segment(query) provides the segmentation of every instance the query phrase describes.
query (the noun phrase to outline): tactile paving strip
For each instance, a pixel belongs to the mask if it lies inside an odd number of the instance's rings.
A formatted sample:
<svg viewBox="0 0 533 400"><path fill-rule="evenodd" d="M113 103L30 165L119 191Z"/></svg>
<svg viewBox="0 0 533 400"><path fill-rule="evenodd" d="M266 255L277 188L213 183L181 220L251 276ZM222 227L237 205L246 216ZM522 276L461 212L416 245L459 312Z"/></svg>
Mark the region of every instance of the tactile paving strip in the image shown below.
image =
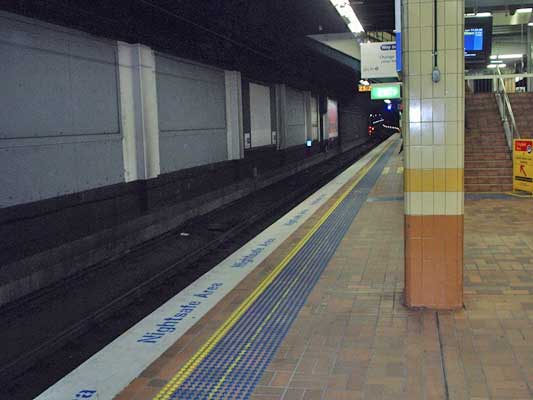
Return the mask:
<svg viewBox="0 0 533 400"><path fill-rule="evenodd" d="M193 369L186 379L168 396L155 397L186 400L222 399L243 400L249 398L262 375L291 326L293 322L341 241L380 175L383 168L396 146L392 145L381 157L288 263L283 270L254 302L224 336Z"/></svg>

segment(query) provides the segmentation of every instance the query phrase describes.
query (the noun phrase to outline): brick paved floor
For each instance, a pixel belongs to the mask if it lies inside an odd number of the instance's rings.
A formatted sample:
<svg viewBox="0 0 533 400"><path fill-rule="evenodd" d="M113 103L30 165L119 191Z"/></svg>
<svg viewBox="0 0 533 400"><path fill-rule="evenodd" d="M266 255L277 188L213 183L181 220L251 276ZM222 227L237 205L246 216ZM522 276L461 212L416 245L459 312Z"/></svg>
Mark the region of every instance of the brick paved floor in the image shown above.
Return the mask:
<svg viewBox="0 0 533 400"><path fill-rule="evenodd" d="M403 203L399 201L377 201L380 197L386 199L402 196L401 171L401 157L395 157L390 163L370 195L372 201L364 206L312 294L260 386L255 390L254 399L447 399L532 399L533 394L533 203L529 200L480 200L466 202L465 233L465 309L459 312L408 311L402 305L403 273Z"/></svg>
<svg viewBox="0 0 533 400"><path fill-rule="evenodd" d="M400 155L391 160L306 303L253 394L252 400L289 399L477 399L533 399L533 200L479 200L465 202L465 309L457 312L408 311L402 304L403 278L403 212L402 161ZM318 219L326 205L240 285L124 391L118 398L136 400L150 399L203 343L231 312Z"/></svg>

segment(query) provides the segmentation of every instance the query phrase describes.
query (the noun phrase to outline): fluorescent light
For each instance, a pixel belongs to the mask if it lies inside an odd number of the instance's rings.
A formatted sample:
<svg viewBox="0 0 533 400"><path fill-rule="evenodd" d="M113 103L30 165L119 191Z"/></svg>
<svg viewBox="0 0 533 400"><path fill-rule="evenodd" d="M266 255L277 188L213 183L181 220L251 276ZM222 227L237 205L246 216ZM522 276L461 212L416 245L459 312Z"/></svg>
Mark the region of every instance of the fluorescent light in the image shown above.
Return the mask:
<svg viewBox="0 0 533 400"><path fill-rule="evenodd" d="M498 56L496 55L491 55L490 58L492 60L494 60L498 58Z"/></svg>
<svg viewBox="0 0 533 400"><path fill-rule="evenodd" d="M516 13L529 13L533 12L533 8L521 8L516 10Z"/></svg>
<svg viewBox="0 0 533 400"><path fill-rule="evenodd" d="M386 99L383 101L387 104L391 104L391 100L387 99Z"/></svg>
<svg viewBox="0 0 533 400"><path fill-rule="evenodd" d="M528 25L529 26L533 26L533 22L529 22Z"/></svg>
<svg viewBox="0 0 533 400"><path fill-rule="evenodd" d="M482 12L478 13L469 13L465 14L465 17L488 17L492 16L492 13L490 12Z"/></svg>
<svg viewBox="0 0 533 400"><path fill-rule="evenodd" d="M371 84L366 80L360 80L359 83L364 86L368 86Z"/></svg>
<svg viewBox="0 0 533 400"><path fill-rule="evenodd" d="M505 55L500 55L499 54L498 59L502 60L507 59L520 59L524 56L521 54L503 54Z"/></svg>
<svg viewBox="0 0 533 400"><path fill-rule="evenodd" d="M364 28L363 28L354 11L350 4L350 0L329 0L335 7L340 15L348 20L348 26L351 31L355 33L364 32Z"/></svg>
<svg viewBox="0 0 533 400"><path fill-rule="evenodd" d="M500 68L505 68L506 66L506 64L490 64L486 67L491 69Z"/></svg>
<svg viewBox="0 0 533 400"><path fill-rule="evenodd" d="M491 60L491 63L494 64L501 64L504 62L500 60Z"/></svg>

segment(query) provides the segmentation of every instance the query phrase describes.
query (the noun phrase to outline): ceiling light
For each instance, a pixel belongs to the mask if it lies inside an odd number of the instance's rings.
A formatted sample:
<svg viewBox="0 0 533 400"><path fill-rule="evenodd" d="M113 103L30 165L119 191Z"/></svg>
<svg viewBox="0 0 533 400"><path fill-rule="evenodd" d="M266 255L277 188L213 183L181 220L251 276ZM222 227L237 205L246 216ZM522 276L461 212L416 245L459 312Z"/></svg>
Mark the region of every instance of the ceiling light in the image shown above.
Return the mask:
<svg viewBox="0 0 533 400"><path fill-rule="evenodd" d="M491 60L491 63L494 64L501 64L504 62L500 60Z"/></svg>
<svg viewBox="0 0 533 400"><path fill-rule="evenodd" d="M492 60L496 59L499 57L496 55L491 55L490 58Z"/></svg>
<svg viewBox="0 0 533 400"><path fill-rule="evenodd" d="M486 67L491 69L498 68L505 68L506 66L506 64L490 64Z"/></svg>
<svg viewBox="0 0 533 400"><path fill-rule="evenodd" d="M521 8L516 10L516 13L529 13L533 12L533 8Z"/></svg>
<svg viewBox="0 0 533 400"><path fill-rule="evenodd" d="M507 59L520 59L524 56L521 54L503 54L505 55L500 55L499 54L498 59L502 60Z"/></svg>
<svg viewBox="0 0 533 400"><path fill-rule="evenodd" d="M386 99L383 101L387 104L391 104L391 100L387 99Z"/></svg>
<svg viewBox="0 0 533 400"><path fill-rule="evenodd" d="M533 22L529 22L528 25L529 26L533 26Z"/></svg>
<svg viewBox="0 0 533 400"><path fill-rule="evenodd" d="M482 12L478 13L469 13L465 14L465 17L488 17L492 16L492 13L490 12Z"/></svg>
<svg viewBox="0 0 533 400"><path fill-rule="evenodd" d="M338 13L343 17L348 20L348 26L352 32L357 33L364 32L364 28L363 28L354 11L350 4L350 0L329 0L335 7Z"/></svg>

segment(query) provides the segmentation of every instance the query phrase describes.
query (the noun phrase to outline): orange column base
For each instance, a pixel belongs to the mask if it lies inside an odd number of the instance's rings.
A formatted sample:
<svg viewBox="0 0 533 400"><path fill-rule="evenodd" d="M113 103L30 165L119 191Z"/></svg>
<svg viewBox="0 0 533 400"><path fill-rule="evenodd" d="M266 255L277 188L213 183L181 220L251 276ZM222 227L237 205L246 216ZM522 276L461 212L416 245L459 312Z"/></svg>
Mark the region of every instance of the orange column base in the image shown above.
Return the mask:
<svg viewBox="0 0 533 400"><path fill-rule="evenodd" d="M439 216L435 215L423 216L410 216L406 215L404 228L405 232L405 304L409 307L449 310L458 309L463 306L463 256L464 236L463 231L464 219L462 215Z"/></svg>

